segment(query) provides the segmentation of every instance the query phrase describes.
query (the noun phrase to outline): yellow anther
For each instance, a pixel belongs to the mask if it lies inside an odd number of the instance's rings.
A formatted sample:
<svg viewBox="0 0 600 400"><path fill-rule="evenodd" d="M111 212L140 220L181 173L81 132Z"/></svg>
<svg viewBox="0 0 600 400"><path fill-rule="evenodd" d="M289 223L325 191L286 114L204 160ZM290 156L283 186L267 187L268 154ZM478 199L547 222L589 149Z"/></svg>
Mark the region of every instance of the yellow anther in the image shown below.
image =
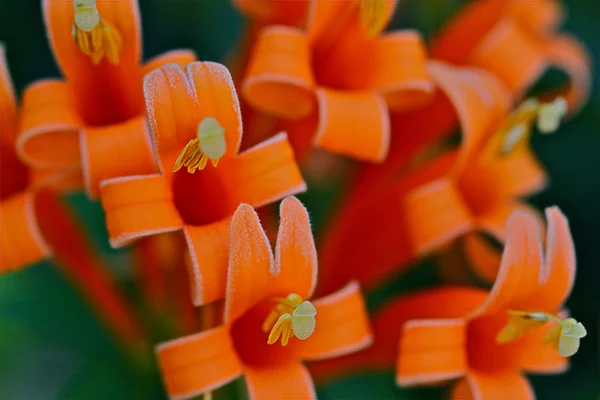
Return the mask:
<svg viewBox="0 0 600 400"><path fill-rule="evenodd" d="M361 24L367 35L373 37L382 32L385 27L386 21L386 0L360 0L360 12L359 10Z"/></svg>
<svg viewBox="0 0 600 400"><path fill-rule="evenodd" d="M208 160L210 159L213 166L216 167L220 159L226 153L225 129L221 126L217 120L211 117L206 117L199 125L196 138L190 140L178 157L172 170L175 173L185 165L189 173L193 173L197 170L203 170L206 166Z"/></svg>
<svg viewBox="0 0 600 400"><path fill-rule="evenodd" d="M540 312L531 312L517 311L509 310L510 318L508 324L497 334L496 341L499 343L506 343L514 341L532 329L542 326L550 321L559 324L547 334L543 342L552 344L558 351L561 356L565 357L569 357L576 353L579 347L581 338L585 337L587 333L583 325L572 318L563 319L548 313Z"/></svg>
<svg viewBox="0 0 600 400"><path fill-rule="evenodd" d="M120 59L119 54L122 48L122 38L120 33L112 24L101 18L97 8L95 0L74 0L74 9L75 11L73 29L73 38L78 48L85 54L90 57L92 61L95 65L100 63L104 57L112 64L118 64Z"/></svg>
<svg viewBox="0 0 600 400"><path fill-rule="evenodd" d="M286 347L292 335L301 340L305 340L311 336L315 329L316 323L315 317L317 312L314 306L308 301L303 301L299 295L295 294L291 294L284 298L278 298L274 300L278 303L265 320L262 327L264 332L270 332L267 341L269 345L276 343L281 338L281 345Z"/></svg>

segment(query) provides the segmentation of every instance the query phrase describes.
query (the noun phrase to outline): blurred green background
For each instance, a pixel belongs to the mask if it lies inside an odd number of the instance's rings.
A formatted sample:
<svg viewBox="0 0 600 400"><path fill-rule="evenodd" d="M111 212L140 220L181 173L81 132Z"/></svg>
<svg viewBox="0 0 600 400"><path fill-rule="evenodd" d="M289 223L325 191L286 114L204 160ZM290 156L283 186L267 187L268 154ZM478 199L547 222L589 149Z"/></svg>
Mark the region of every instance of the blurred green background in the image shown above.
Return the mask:
<svg viewBox="0 0 600 400"><path fill-rule="evenodd" d="M69 399L89 400L102 399L160 399L164 397L158 375L151 367L135 368L126 361L108 334L81 298L49 262L0 278L0 400ZM600 116L600 90L596 79L593 94L587 107L575 118L565 124L557 135L533 138L534 149L551 176L551 189L531 200L539 209L557 203L570 219L577 250L578 274L575 289L568 303L571 313L587 327L588 333L568 372L562 375L532 378L539 399L596 400L600 398L599 338L600 312ZM222 61L235 47L243 32L244 20L226 0L141 0L145 59L174 48L193 48L202 60ZM48 46L43 26L39 0L0 0L0 41L5 42L10 70L18 92L35 79L60 76ZM320 388L320 397L326 399L440 399L447 388L404 390L396 388L391 373L352 376ZM428 38L461 6L463 0L402 0L393 26L418 29ZM573 33L586 43L596 61L600 55L600 4L591 0L568 0L568 18L564 28ZM130 285L127 253L108 248L100 205L88 202L83 196L72 196L70 200L88 228L98 233L95 241L98 248L112 263L126 286ZM383 296L433 282L432 266L427 263L420 268L386 286ZM330 204L322 199L331 195L330 190L314 187L301 197L316 219L325 215ZM218 392L217 397L226 398L241 390L238 382ZM552 81L554 76L551 72L545 80ZM370 305L379 302L370 298Z"/></svg>

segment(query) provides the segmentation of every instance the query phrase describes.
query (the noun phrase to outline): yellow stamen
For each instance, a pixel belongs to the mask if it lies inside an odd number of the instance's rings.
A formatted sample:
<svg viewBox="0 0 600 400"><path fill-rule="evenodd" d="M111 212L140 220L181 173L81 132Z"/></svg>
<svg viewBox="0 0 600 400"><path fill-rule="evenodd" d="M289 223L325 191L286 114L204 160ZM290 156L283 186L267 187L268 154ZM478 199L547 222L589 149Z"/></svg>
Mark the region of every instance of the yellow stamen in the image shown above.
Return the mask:
<svg viewBox="0 0 600 400"><path fill-rule="evenodd" d="M206 117L199 125L197 132L197 137L189 141L180 154L176 161L172 171L176 172L184 166L187 168L188 173L195 173L196 170L203 170L206 166L209 159L214 167L216 167L220 159L226 152L225 129L221 126L217 120L211 117Z"/></svg>
<svg viewBox="0 0 600 400"><path fill-rule="evenodd" d="M120 32L109 22L101 18L96 5L96 0L74 0L74 8L75 12L73 30L73 38L78 48L85 54L90 57L93 63L97 66L105 56L111 64L118 64L120 59L119 54L122 48L122 38Z"/></svg>
<svg viewBox="0 0 600 400"><path fill-rule="evenodd" d="M311 336L315 329L316 323L315 316L317 312L314 306L308 301L304 301L298 294L291 294L284 298L278 298L274 300L278 303L265 320L262 327L264 332L270 332L268 338L267 342L270 346L275 343L281 338L281 345L286 347L292 335L303 341Z"/></svg>
<svg viewBox="0 0 600 400"><path fill-rule="evenodd" d="M532 98L525 101L518 107L506 118L492 137L484 150L484 157L490 158L494 158L499 155L504 156L511 154L514 151L531 136L534 123L537 121L537 126L541 133L551 133L557 130L563 117L566 113L567 107L566 101L562 97L558 97L552 101L545 103L541 103L536 99Z"/></svg>
<svg viewBox="0 0 600 400"><path fill-rule="evenodd" d="M544 339L543 344L550 343L557 349L559 354L564 357L569 357L576 353L579 347L581 338L585 337L587 333L583 325L572 318L563 319L548 313L542 312L529 312L509 310L510 319L507 325L497 334L496 341L499 343L505 343L512 342L531 330L544 325L548 322L553 322L559 324L548 333Z"/></svg>
<svg viewBox="0 0 600 400"><path fill-rule="evenodd" d="M373 37L382 32L385 27L386 21L386 15L385 11L386 5L386 0L360 0L360 21L367 35Z"/></svg>

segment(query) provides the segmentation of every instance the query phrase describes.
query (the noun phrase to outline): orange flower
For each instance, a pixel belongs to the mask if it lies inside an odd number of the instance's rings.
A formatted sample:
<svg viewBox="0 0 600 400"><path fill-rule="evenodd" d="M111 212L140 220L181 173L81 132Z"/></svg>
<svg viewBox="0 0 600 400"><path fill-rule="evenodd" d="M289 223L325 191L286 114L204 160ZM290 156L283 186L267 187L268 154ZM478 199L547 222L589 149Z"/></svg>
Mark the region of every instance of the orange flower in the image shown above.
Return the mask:
<svg viewBox="0 0 600 400"><path fill-rule="evenodd" d="M306 156L311 143L320 148L370 162L381 162L387 158L390 142L389 111L394 110L406 110L420 105L429 97L432 87L425 69L425 51L420 36L415 31L402 31L385 34L380 34L395 9L396 1L387 0L365 1L325 1L315 0L310 2L310 10L306 29L279 25L268 26L261 31L254 47L243 85L244 98L256 109L283 119L300 157Z"/></svg>
<svg viewBox="0 0 600 400"><path fill-rule="evenodd" d="M380 175L376 182L366 182L355 191L355 198L339 217L324 245L323 256L325 294L351 279L357 279L366 286L371 286L386 275L405 266L416 257L439 249L445 244L469 232L484 231L503 241L506 218L515 210L527 207L518 199L542 190L546 183L546 175L528 146L527 138L541 110L540 106L520 108L510 115L510 94L498 79L483 70L453 67L439 62L431 62L428 69L439 90L432 106L439 112L421 133L430 138L437 136L458 119L462 127L462 141L458 151L435 150L412 168L399 172L395 167L409 159L402 155L377 169ZM423 145L422 139L416 139L408 145L409 151ZM408 120L407 129L418 125L418 118ZM369 231L368 241L357 232ZM367 270L361 267L367 260L372 267ZM370 170L369 177L374 177L374 170ZM420 110L416 115L424 117ZM515 130L522 136L515 136Z"/></svg>
<svg viewBox="0 0 600 400"><path fill-rule="evenodd" d="M144 89L156 155L162 173L109 179L103 182L100 189L111 244L116 248L142 237L171 231L184 230L190 252L193 278L193 300L195 304L208 303L219 298L225 285L229 239L229 227L231 216L240 203L245 202L257 207L271 203L288 195L304 191L305 185L284 132L246 151L238 154L242 133L242 123L237 96L228 70L219 63L197 63L188 64L184 72L178 65L168 64L148 74L144 82ZM173 172L174 168L187 167Z"/></svg>
<svg viewBox="0 0 600 400"><path fill-rule="evenodd" d="M309 10L311 0L282 1L278 0L264 0L260 1L252 0L232 0L234 6L247 15L252 18L252 21L261 25L278 24L290 25L299 27L304 24Z"/></svg>
<svg viewBox="0 0 600 400"><path fill-rule="evenodd" d="M18 123L17 118L16 101L5 58L4 48L0 43L0 150L1 154L0 227L0 274L14 272L51 257L64 274L73 281L84 297L88 299L115 334L132 348L137 349L142 339L140 327L133 317L124 298L113 285L114 278L109 274L110 269L94 256L92 247L66 205L59 200L56 190L71 187L80 180L77 174L30 171L17 159L14 149Z"/></svg>
<svg viewBox="0 0 600 400"><path fill-rule="evenodd" d="M402 386L435 384L457 378L461 379L454 392L452 399L472 399L505 398L534 399L533 391L522 372L547 373L560 373L568 367L568 361L559 354L572 355L586 331L575 319L557 317L573 286L575 275L575 254L567 220L557 207L546 209L548 230L544 240L541 234L543 228L538 218L528 212L517 211L509 219L507 225L507 239L497 279L491 291L466 287L445 287L418 292L387 305L374 316L374 345L366 351L337 360L323 363L313 371L319 375L333 371L369 367L390 368L397 363L397 383Z"/></svg>
<svg viewBox="0 0 600 400"><path fill-rule="evenodd" d="M316 399L312 379L300 361L321 360L344 355L363 349L371 343L369 323L358 285L354 283L333 295L315 300L310 300L317 279L317 257L307 211L297 199L290 197L281 202L281 219L274 256L266 235L254 210L247 204L240 205L231 220L231 245L225 302L224 325L162 344L157 347L158 358L166 388L171 399L188 399L219 387L243 374L251 399Z"/></svg>
<svg viewBox="0 0 600 400"><path fill-rule="evenodd" d="M571 82L561 94L566 98L570 111L574 112L584 104L589 94L591 74L590 69L590 58L586 50L579 41L569 35L557 33L557 28L565 16L558 0L538 1L528 1L510 0L508 1L476 1L469 4L441 31L431 49L432 57L459 65L470 65L488 70L500 78L518 99L529 89L548 67L554 66L563 70L569 75Z"/></svg>
<svg viewBox="0 0 600 400"><path fill-rule="evenodd" d="M43 0L43 9L48 35L58 63L67 80L47 79L31 84L24 93L21 127L17 143L17 150L22 160L30 166L55 171L79 171L83 173L85 187L89 196L97 198L99 181L110 177L155 172L156 166L152 154L144 108L142 81L144 74L168 62L183 64L193 61L195 57L191 51L174 51L160 56L140 66L141 48L141 28L137 0L116 1L102 0L83 0L65 1ZM128 157L120 157L125 150Z"/></svg>

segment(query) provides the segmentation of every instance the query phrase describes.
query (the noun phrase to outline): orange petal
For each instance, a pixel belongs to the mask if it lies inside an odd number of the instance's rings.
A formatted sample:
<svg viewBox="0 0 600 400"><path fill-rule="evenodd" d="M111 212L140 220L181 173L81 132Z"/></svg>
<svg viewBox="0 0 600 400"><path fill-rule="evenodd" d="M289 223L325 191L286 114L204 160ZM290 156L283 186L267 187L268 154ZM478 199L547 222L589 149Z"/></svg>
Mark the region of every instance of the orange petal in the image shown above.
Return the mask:
<svg viewBox="0 0 600 400"><path fill-rule="evenodd" d="M117 125L113 125L94 128L86 128L81 132L80 139L83 162L83 173L87 195L93 199L98 198L100 182L106 179L119 177L150 174L159 172L155 161L146 118L139 117Z"/></svg>
<svg viewBox="0 0 600 400"><path fill-rule="evenodd" d="M21 157L28 165L44 168L70 168L77 167L81 164L78 132L83 125L76 108L76 102L72 92L72 86L62 81L52 79L37 82L27 87L23 96L20 133L17 143L19 153Z"/></svg>
<svg viewBox="0 0 600 400"><path fill-rule="evenodd" d="M100 187L100 196L106 215L106 222L111 245L115 247L121 247L140 237L177 230L183 228L183 222L173 203L170 182L160 175L147 175L145 176L134 176L105 180Z"/></svg>
<svg viewBox="0 0 600 400"><path fill-rule="evenodd" d="M390 124L388 110L384 100L380 95L374 93L337 91L325 89L320 89L316 91L319 104L319 123L314 141L315 146L331 152L343 154L360 160L372 162L383 162L388 155L390 140Z"/></svg>
<svg viewBox="0 0 600 400"><path fill-rule="evenodd" d="M508 218L506 232L506 241L499 270L495 282L485 303L470 315L474 316L493 313L508 308L514 308L519 309L520 303L528 299L539 290L541 282L542 260L541 235L539 221L530 213L523 211L516 211Z"/></svg>
<svg viewBox="0 0 600 400"><path fill-rule="evenodd" d="M516 197L523 197L530 196L543 190L546 186L548 182L547 175L543 167L529 148L524 147L507 156L499 159L490 166L491 172L494 175L491 177L497 185L497 190L507 196Z"/></svg>
<svg viewBox="0 0 600 400"><path fill-rule="evenodd" d="M352 372L366 369L392 369L397 366L398 350L398 342L403 326L409 321L419 319L462 319L479 306L485 301L487 293L483 290L467 287L443 287L430 290L419 291L397 299L375 312L372 319L374 340L373 345L360 352L342 357L321 362L311 366L311 370L316 378ZM319 325L317 320L317 330Z"/></svg>
<svg viewBox="0 0 600 400"><path fill-rule="evenodd" d="M231 204L247 203L257 208L288 196L302 192L306 190L306 186L294 157L293 151L288 141L286 133L280 133L233 158L227 164L219 165L220 172L225 178L222 183L228 187L226 191L232 195Z"/></svg>
<svg viewBox="0 0 600 400"><path fill-rule="evenodd" d="M148 120L159 159L170 158L171 153L179 154L186 144L196 136L199 122L199 107L194 88L180 65L170 63L148 73L144 78L143 88L148 116ZM165 170L171 170L172 166L168 165Z"/></svg>
<svg viewBox="0 0 600 400"><path fill-rule="evenodd" d="M569 365L568 358L562 357L554 347L550 345L542 345L546 336L556 325L548 324L533 330L519 340L519 346L516 352L516 364L525 371L538 374L556 374L564 372L568 369Z"/></svg>
<svg viewBox="0 0 600 400"><path fill-rule="evenodd" d="M428 71L442 92L448 97L458 116L462 131L460 158L455 168L459 170L467 161L489 135L497 123L506 115L511 105L511 96L502 83L493 75L479 69L467 68L457 68L450 65L438 62L430 62Z"/></svg>
<svg viewBox="0 0 600 400"><path fill-rule="evenodd" d="M43 236L40 230L35 210L34 201L35 194L31 193L21 193L0 202L0 214L3 216L0 219L0 272L4 273L24 267L48 257L52 256L52 251Z"/></svg>
<svg viewBox="0 0 600 400"><path fill-rule="evenodd" d="M540 226L543 224L543 220L536 209L518 201L504 201L493 205L484 212L476 215L475 223L478 228L495 237L498 241L503 242L506 240L507 230L507 221L513 212L521 211L525 212L537 219Z"/></svg>
<svg viewBox="0 0 600 400"><path fill-rule="evenodd" d="M270 368L261 369L255 368L246 368L244 374L250 400L274 399L283 400L291 400L304 399L309 400L317 398L313 382L308 371L303 365L296 363L292 363Z"/></svg>
<svg viewBox="0 0 600 400"><path fill-rule="evenodd" d="M460 381L453 391L452 396L452 400L472 400L503 399L535 400L535 395L531 386L526 378L514 372L486 374L471 371L464 379Z"/></svg>
<svg viewBox="0 0 600 400"><path fill-rule="evenodd" d="M470 234L465 236L464 246L464 250L470 266L471 268L479 277L488 282L493 282L497 275L501 262L501 252L489 243L483 238L476 234Z"/></svg>
<svg viewBox="0 0 600 400"><path fill-rule="evenodd" d="M277 286L284 293L295 293L304 299L310 298L316 285L318 268L316 249L307 210L296 197L286 197L280 205L280 222L275 251L275 262Z"/></svg>
<svg viewBox="0 0 600 400"><path fill-rule="evenodd" d="M591 58L587 50L576 38L566 35L562 35L549 41L546 45L546 51L551 63L566 72L570 78L570 83L564 94L568 103L569 112L573 113L579 110L586 102L590 95L591 83Z"/></svg>
<svg viewBox="0 0 600 400"><path fill-rule="evenodd" d="M123 41L123 48L119 54L120 61L118 65L111 65L106 60L95 66L89 57L78 49L72 37L72 28L74 21L73 2L63 1L43 0L42 5L47 33L56 59L62 72L72 86L77 103L81 114L88 124L97 125L124 121L140 113L143 107L142 93L139 89L142 77L139 63L141 56L141 24L137 0L118 1L98 0L97 7L101 17L110 22L121 34Z"/></svg>
<svg viewBox="0 0 600 400"><path fill-rule="evenodd" d="M239 150L242 138L243 131L241 111L234 83L228 69L223 65L212 62L194 62L186 66L186 73L195 90L199 106L198 114L200 123L205 117L212 117L218 120L221 125L225 130L225 138L227 147L226 155L233 156L237 154Z"/></svg>
<svg viewBox="0 0 600 400"><path fill-rule="evenodd" d="M251 0L233 0L233 5L247 15L263 24L279 24L297 26L302 25L307 13L310 0L301 0L290 2L283 2L276 0L261 1Z"/></svg>
<svg viewBox="0 0 600 400"><path fill-rule="evenodd" d="M543 285L542 292L536 295L534 300L537 306L543 310L557 310L568 298L572 290L575 279L576 262L574 245L569 226L568 220L558 207L546 208L546 218L548 222L548 226L546 240L545 265L543 273Z"/></svg>
<svg viewBox="0 0 600 400"><path fill-rule="evenodd" d="M154 57L150 60L146 61L142 68L142 74L145 75L167 64L176 64L183 68L188 64L197 61L197 54L192 50L183 49L179 50L173 50L166 52Z"/></svg>
<svg viewBox="0 0 600 400"><path fill-rule="evenodd" d="M228 326L222 326L199 333L181 338L157 345L156 351L164 382L170 399L191 399L201 394L218 388L235 379L242 374L242 366L234 349Z"/></svg>
<svg viewBox="0 0 600 400"><path fill-rule="evenodd" d="M34 188L50 188L59 192L72 192L81 191L84 185L83 178L81 171L78 169L66 170L58 170L34 169L30 170L31 182L31 186Z"/></svg>
<svg viewBox="0 0 600 400"><path fill-rule="evenodd" d="M184 230L191 258L191 270L189 276L193 277L192 286L192 302L197 306L211 303L224 297L227 281L231 218L226 218L215 223L201 226L186 226Z"/></svg>
<svg viewBox="0 0 600 400"><path fill-rule="evenodd" d="M460 236L473 228L471 211L463 199L459 188L449 179L443 178L431 182L408 193L402 200L402 205L405 210L407 225L407 232L417 253L423 254L439 248L443 245Z"/></svg>
<svg viewBox="0 0 600 400"><path fill-rule="evenodd" d="M432 319L428 320L412 320L404 325L399 343L398 366L396 379L399 386L410 386L422 384L433 384L457 378L465 374L468 367L468 360L466 344L467 336L466 321L462 319Z"/></svg>
<svg viewBox="0 0 600 400"><path fill-rule="evenodd" d="M233 216L231 223L231 240L225 308L225 322L233 321L268 295L272 285L275 272L272 249L255 211L248 204L241 204Z"/></svg>
<svg viewBox="0 0 600 400"><path fill-rule="evenodd" d="M501 79L514 94L521 96L542 74L547 66L543 43L517 23L508 19L500 22L488 33L474 49L470 57L472 64L492 72Z"/></svg>
<svg viewBox="0 0 600 400"><path fill-rule="evenodd" d="M339 291L326 297L312 301L317 311L316 322L316 329L309 339L303 342L300 352L303 360L315 361L339 357L362 350L372 344L373 338L367 313L359 285L354 282Z"/></svg>
<svg viewBox="0 0 600 400"><path fill-rule="evenodd" d="M314 97L313 92L315 84L311 64L311 50L303 32L294 28L282 26L271 26L262 30L259 35L251 56L242 89L246 100L254 107L266 113L285 118L300 118L309 114L314 108Z"/></svg>
<svg viewBox="0 0 600 400"><path fill-rule="evenodd" d="M527 25L532 31L542 34L549 34L559 26L563 21L565 12L560 1L554 0L540 2L536 1L514 1L508 2L505 14L518 18L519 22Z"/></svg>

